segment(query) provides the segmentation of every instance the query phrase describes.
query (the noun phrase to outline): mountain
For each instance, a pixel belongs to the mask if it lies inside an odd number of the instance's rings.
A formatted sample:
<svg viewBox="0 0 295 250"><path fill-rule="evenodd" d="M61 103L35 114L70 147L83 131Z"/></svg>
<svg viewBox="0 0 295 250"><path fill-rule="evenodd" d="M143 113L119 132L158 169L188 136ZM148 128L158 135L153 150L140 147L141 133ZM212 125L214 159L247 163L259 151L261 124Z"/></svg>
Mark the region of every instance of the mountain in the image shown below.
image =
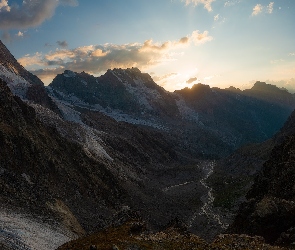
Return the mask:
<svg viewBox="0 0 295 250"><path fill-rule="evenodd" d="M280 89L274 85L268 84L264 82L259 82L258 80L251 89L244 90L243 93L248 96L249 96L262 100L272 103L278 104L282 106L291 107L293 108L295 103L295 95L290 93L285 89Z"/></svg>
<svg viewBox="0 0 295 250"><path fill-rule="evenodd" d="M20 66L6 48L2 44L0 75L0 157L0 244L13 248L18 244L30 249L33 244L29 239L36 238L37 243L42 249L55 248L54 242L62 243L74 238L110 227L119 227L133 218L144 222L148 231L160 231L176 219L182 223L190 233L196 233L208 240L226 229L227 225L218 210L213 207L214 198L211 186L206 182L216 167L216 159L228 155L240 145L251 142L260 142L271 137L280 127L291 111L292 101L288 105L256 97L245 95L241 91L223 90L199 84L190 89L184 89L171 94L156 84L149 75L141 72L137 68L108 70L103 76L95 77L84 72L78 73L67 70L62 74L58 75L48 87L33 81L33 77ZM33 235L18 225L33 225ZM285 136L289 135L293 128L287 126ZM280 135L277 141L283 141L285 137Z"/></svg>
<svg viewBox="0 0 295 250"><path fill-rule="evenodd" d="M54 111L55 112L59 113L58 109L52 100L48 95L43 83L39 78L28 71L22 66L20 65L3 43L0 40L0 78L7 83L14 94L20 97L34 102L42 105Z"/></svg>
<svg viewBox="0 0 295 250"><path fill-rule="evenodd" d="M48 90L51 94L52 98L76 109L84 108L99 111L117 120L170 132L186 149L203 158L216 158L225 156L246 143L260 142L269 138L281 127L295 106L295 102L290 102L288 106L260 99L246 95L240 90L237 94L231 90L223 90L200 84L196 85L191 89L187 88L173 93L168 92L156 84L148 74L142 73L136 68L120 69L108 70L103 76L95 77L83 72L77 73L68 70L57 76L49 86ZM269 119L275 117L277 119Z"/></svg>
<svg viewBox="0 0 295 250"><path fill-rule="evenodd" d="M1 65L12 73L14 73L16 75L21 77L29 83L31 84L35 84L44 85L42 81L39 78L28 71L22 66L20 65L10 52L2 42L0 40L0 65Z"/></svg>
<svg viewBox="0 0 295 250"><path fill-rule="evenodd" d="M86 151L78 144L71 142L60 136L54 128L46 126L39 121L33 108L24 103L17 97L12 95L9 89L1 79L0 86L0 115L1 119L0 128L0 152L1 180L0 185L1 193L0 198L1 204L5 204L6 209L19 210L29 214L53 218L60 222L64 221L67 229L81 235L84 231L81 226L83 219L78 222L71 211L78 217L85 213L90 217L87 208L93 210L94 206L101 209L99 213L111 213L111 207L115 207L115 200L122 196L123 190L117 183L116 179L108 168L108 161L102 159L98 161L88 156ZM80 203L84 203L84 211L76 206Z"/></svg>
<svg viewBox="0 0 295 250"><path fill-rule="evenodd" d="M201 199L204 188L197 183L203 176L202 170L197 165L200 161L194 155L178 145L178 139L172 136L165 130L160 132L149 127L141 127L124 122L118 122L98 111L80 107L75 109L60 100L52 98L61 115L56 114L45 106L27 100L26 95L14 96L10 90L15 90L13 81L7 83L1 80L1 99L0 108L1 119L0 134L1 140L0 159L1 177L0 194L1 204L5 204L4 209L12 213L11 218L4 227L15 232L10 235L8 229L0 231L0 238L11 239L10 244L16 240L19 244L24 244L28 247L22 231L15 226L25 221L21 218L31 217L38 218L39 227L48 227L43 222L58 223L71 238L76 237L86 232L91 232L128 218L134 213L143 218L153 228L158 228L166 224L173 218L178 217L181 210L181 219L186 220L190 219L202 204ZM178 185L189 182L184 189L177 190ZM0 210L0 218L7 218L6 212ZM45 240L41 234L38 240ZM0 78L8 79L6 74ZM8 68L4 73L11 73ZM15 78L21 77L15 73ZM29 218L30 223L36 223ZM2 219L0 225L2 229Z"/></svg>
<svg viewBox="0 0 295 250"><path fill-rule="evenodd" d="M245 94L248 91L232 91L232 89L227 89L223 90L218 88L211 88L205 85L198 84L189 89L187 88L176 92L182 96L189 107L199 113L199 118L205 126L221 132L220 136L225 136L228 140L230 137L234 150L247 143L260 142L269 138L278 131L294 108L295 106L295 98L290 94L292 102L290 101L289 105L283 106L275 103L270 100L259 98ZM279 88L275 87L274 93L282 91ZM271 118L276 117L276 119Z"/></svg>
<svg viewBox="0 0 295 250"><path fill-rule="evenodd" d="M295 234L294 229L295 224L294 217L295 208L294 205L294 176L295 172L294 167L295 123L294 121L295 113L294 111L280 132L276 137L277 143L272 150L269 158L264 164L261 172L256 178L252 187L246 195L247 200L241 205L233 224L230 228L230 232L260 235L264 237L269 243L284 244L289 245L294 242L294 238Z"/></svg>

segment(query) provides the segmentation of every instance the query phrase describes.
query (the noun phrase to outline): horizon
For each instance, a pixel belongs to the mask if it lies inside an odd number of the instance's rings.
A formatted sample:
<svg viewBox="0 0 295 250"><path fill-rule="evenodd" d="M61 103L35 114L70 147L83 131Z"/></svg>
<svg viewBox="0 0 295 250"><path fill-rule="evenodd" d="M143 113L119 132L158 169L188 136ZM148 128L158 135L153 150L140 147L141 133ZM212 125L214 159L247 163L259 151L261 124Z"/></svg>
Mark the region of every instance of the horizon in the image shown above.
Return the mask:
<svg viewBox="0 0 295 250"><path fill-rule="evenodd" d="M192 89L194 86L199 85L203 85L208 86L212 89L213 88L217 88L223 90L229 89L230 88L234 88L241 91L246 90L253 88L256 83L264 83L267 85L274 86L282 90L285 90L292 94L295 94L295 88L294 90L285 88L286 87L280 87L274 84L265 82L266 81L261 81L257 80L257 81L250 84L244 88L243 89L233 86L224 87L224 88L212 86L209 85L201 82L195 83L192 84L194 85L183 87L185 88L179 89L179 90L188 89ZM109 69L104 73L98 76L94 76L97 77L98 77L102 76L107 73L108 70L113 70L117 69L126 70L134 68L138 69L141 73L148 74L150 74L149 73L141 71L140 69L136 67L131 67L133 68L117 68ZM92 75L84 71L78 72L72 71L68 69L65 69L64 72L60 73L61 74L65 73L65 71L70 71L77 74L86 73L90 75ZM176 90L165 90L172 93L176 91L178 90ZM153 80L157 85L162 86L155 81L154 80L152 76L150 75ZM53 82L50 82L47 86L51 83Z"/></svg>
<svg viewBox="0 0 295 250"><path fill-rule="evenodd" d="M295 2L290 0L281 1L251 0L182 0L144 1L128 0L124 2L103 0L97 1L61 0L57 1L47 0L42 1L34 0L28 2L20 0L0 0L0 37L2 41L21 64L48 85L56 75L67 69L77 72L84 71L95 76L99 76L105 73L107 69L135 67L149 74L157 84L172 92L199 83L223 89L231 86L241 89L250 88L257 81L265 82L295 92L295 35L293 31Z"/></svg>

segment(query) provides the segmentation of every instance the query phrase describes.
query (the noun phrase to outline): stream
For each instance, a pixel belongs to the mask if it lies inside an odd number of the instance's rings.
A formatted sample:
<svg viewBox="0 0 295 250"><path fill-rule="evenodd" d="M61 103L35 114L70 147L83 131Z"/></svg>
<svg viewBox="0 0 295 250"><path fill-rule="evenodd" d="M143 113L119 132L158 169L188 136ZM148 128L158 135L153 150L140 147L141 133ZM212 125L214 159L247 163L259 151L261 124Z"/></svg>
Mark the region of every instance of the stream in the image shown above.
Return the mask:
<svg viewBox="0 0 295 250"><path fill-rule="evenodd" d="M203 171L204 175L204 177L200 180L200 184L206 189L205 193L201 198L203 205L200 210L196 211L190 219L188 223L188 228L192 228L194 224L195 221L200 217L205 217L208 225L212 225L223 230L227 229L229 225L223 221L216 208L214 208L213 204L214 200L213 191L211 187L206 184L207 180L214 171L215 163L214 161L206 161L199 165L199 168Z"/></svg>

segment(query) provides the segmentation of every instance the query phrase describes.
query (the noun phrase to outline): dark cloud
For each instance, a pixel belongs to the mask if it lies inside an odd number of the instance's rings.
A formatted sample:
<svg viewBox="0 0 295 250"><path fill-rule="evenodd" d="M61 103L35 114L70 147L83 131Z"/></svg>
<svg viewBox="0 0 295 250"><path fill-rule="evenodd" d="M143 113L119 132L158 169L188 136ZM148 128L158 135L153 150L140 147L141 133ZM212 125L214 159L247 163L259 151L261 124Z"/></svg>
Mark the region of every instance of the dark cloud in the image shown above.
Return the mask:
<svg viewBox="0 0 295 250"><path fill-rule="evenodd" d="M22 6L15 5L9 6L8 5L4 8L1 9L0 22L0 28L3 29L26 28L38 26L42 23L47 19L51 18L57 6L61 4L66 5L75 6L79 3L75 0L28 0L23 2ZM8 4L8 0L4 0L7 4Z"/></svg>
<svg viewBox="0 0 295 250"><path fill-rule="evenodd" d="M14 40L13 39L9 32L3 32L1 35L1 40L5 43L10 43Z"/></svg>
<svg viewBox="0 0 295 250"><path fill-rule="evenodd" d="M59 41L55 42L61 47L64 48L68 47L68 43L65 41Z"/></svg>
<svg viewBox="0 0 295 250"><path fill-rule="evenodd" d="M189 42L189 37L184 37L180 39L179 42L180 43L181 43L185 44Z"/></svg>
<svg viewBox="0 0 295 250"><path fill-rule="evenodd" d="M49 43L45 43L44 47L52 47L55 46Z"/></svg>
<svg viewBox="0 0 295 250"><path fill-rule="evenodd" d="M5 43L11 43L18 40L22 39L26 37L28 37L28 34L27 36L26 31L23 32L19 31L16 33L12 34L12 33L5 30L2 34L0 32L1 36L0 34L0 39Z"/></svg>
<svg viewBox="0 0 295 250"><path fill-rule="evenodd" d="M190 84L198 80L198 78L196 77L192 77L194 78L191 78L185 82L188 84Z"/></svg>

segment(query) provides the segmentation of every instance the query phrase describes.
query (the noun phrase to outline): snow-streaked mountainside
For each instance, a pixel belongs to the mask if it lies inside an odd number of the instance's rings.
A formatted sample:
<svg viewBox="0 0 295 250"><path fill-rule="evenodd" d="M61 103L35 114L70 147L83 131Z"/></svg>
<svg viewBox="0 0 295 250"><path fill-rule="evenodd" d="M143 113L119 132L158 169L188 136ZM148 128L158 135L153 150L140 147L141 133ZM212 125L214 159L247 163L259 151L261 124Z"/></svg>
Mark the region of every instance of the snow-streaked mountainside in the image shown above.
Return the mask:
<svg viewBox="0 0 295 250"><path fill-rule="evenodd" d="M220 210L214 207L215 193L206 181L215 173L215 160L227 155L244 143L260 142L271 137L282 125L295 106L295 97L286 91L265 83L257 83L251 90L243 91L231 88L224 90L201 84L172 93L157 85L150 76L136 68L108 70L103 76L95 77L84 72L78 73L68 70L58 75L49 86L45 87L37 77L28 72L17 62L4 45L0 43L0 207L6 212L0 219L0 248L5 242L7 235L18 244L26 243L25 249L33 250L36 244L42 246L49 243L43 237L51 234L54 227L58 232L54 236L60 244L68 237L72 238L102 229L112 225L119 225L130 219L136 219L145 222L149 230L160 230L176 218L184 223L188 230L208 239L225 230L226 225L231 222ZM22 235L14 228L18 223L41 228L36 241L27 241L27 235L36 232L31 230ZM19 219L23 214L40 218L40 220ZM5 224L8 218L12 224ZM72 237L65 232L73 232ZM14 213L16 221L11 220ZM60 233L59 228L66 230Z"/></svg>
<svg viewBox="0 0 295 250"><path fill-rule="evenodd" d="M1 247L6 247L9 249L32 250L36 250L40 249L45 250L51 250L55 249L61 245L72 239L74 239L78 236L73 236L73 233L67 229L62 228L62 226L49 224L43 221L42 218L35 218L28 214L22 214L14 212L0 210L0 244L5 242L4 246L0 246Z"/></svg>
<svg viewBox="0 0 295 250"><path fill-rule="evenodd" d="M26 99L26 97L28 89L31 85L29 82L19 75L0 64L0 78L6 81L6 82L14 95L18 96L23 99Z"/></svg>
<svg viewBox="0 0 295 250"><path fill-rule="evenodd" d="M0 40L0 65L1 65L7 69L9 71L23 78L31 84L33 84L44 85L42 81L39 78L28 71L21 65L20 65L14 57L6 47Z"/></svg>
<svg viewBox="0 0 295 250"><path fill-rule="evenodd" d="M67 70L62 74L58 75L47 88L51 96L55 101L79 112L87 110L97 111L113 118L117 121L122 121L138 125L143 125L179 135L178 129L181 127L184 143L188 145L198 145L199 154L209 156L213 151L215 156L221 156L229 153L234 149L246 143L257 142L270 138L281 126L295 106L295 96L272 85L263 84L259 91L242 91L235 89L223 90L200 84L196 85L191 89L185 89L171 93L156 84L150 76L136 68L108 70L105 74L99 77L95 77L84 72L78 73ZM282 102L274 101L276 96L283 96ZM268 119L275 116L277 119ZM256 89L257 83L252 89Z"/></svg>

